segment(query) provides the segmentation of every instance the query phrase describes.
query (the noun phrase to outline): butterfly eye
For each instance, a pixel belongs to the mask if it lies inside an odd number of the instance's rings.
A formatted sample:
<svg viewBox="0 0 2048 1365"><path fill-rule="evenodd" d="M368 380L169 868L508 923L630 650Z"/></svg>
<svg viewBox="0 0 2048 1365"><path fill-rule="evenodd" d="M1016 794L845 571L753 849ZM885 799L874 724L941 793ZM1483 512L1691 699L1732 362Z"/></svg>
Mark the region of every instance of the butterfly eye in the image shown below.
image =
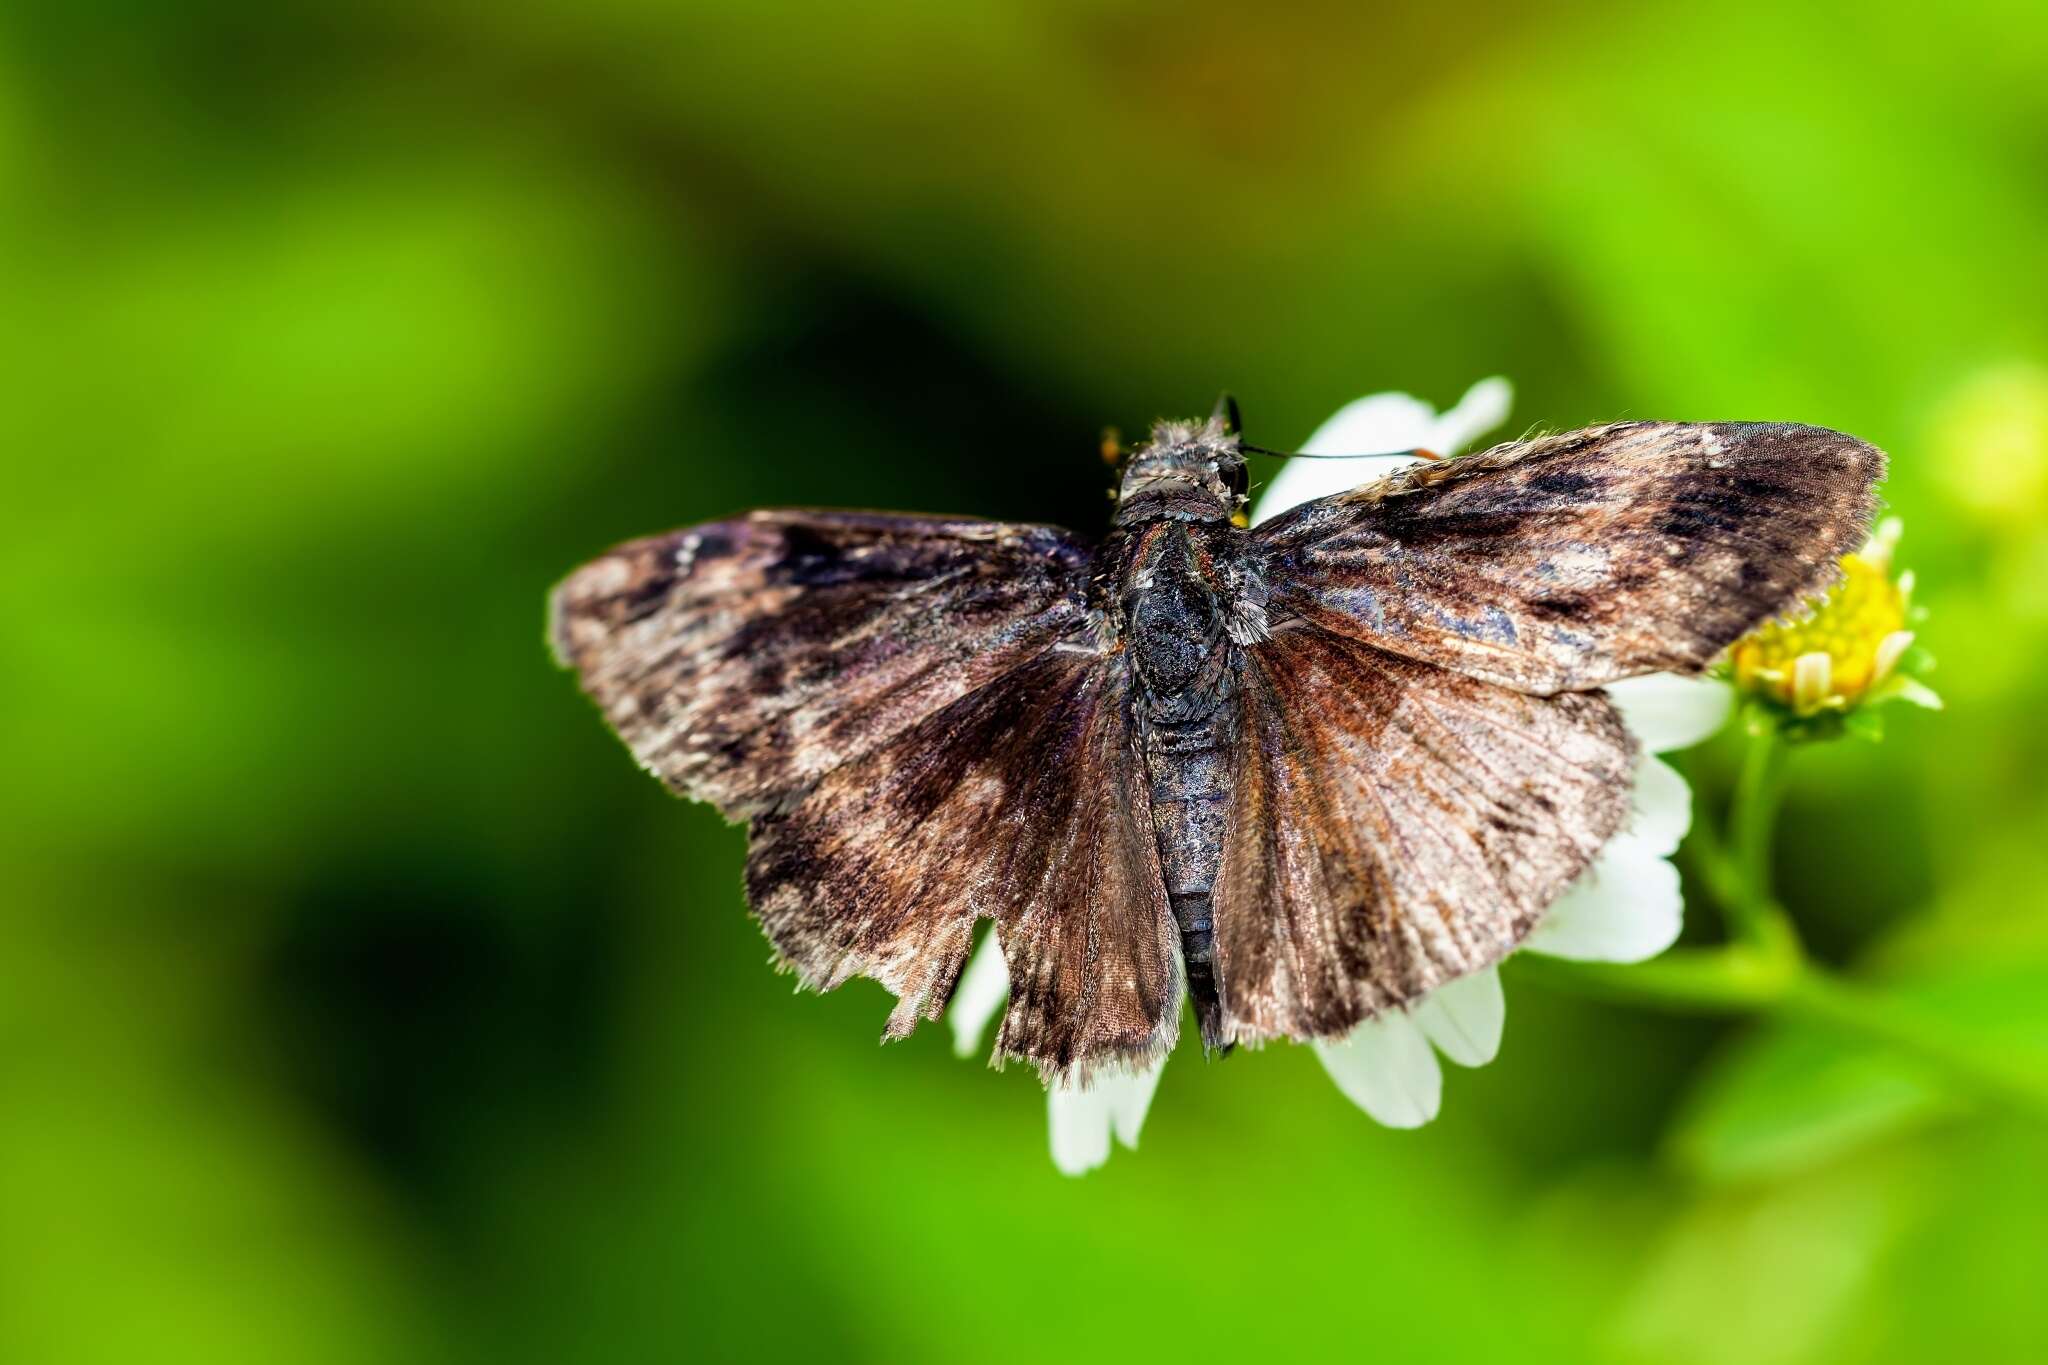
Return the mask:
<svg viewBox="0 0 2048 1365"><path fill-rule="evenodd" d="M1240 459L1233 464L1227 466L1223 471L1226 485L1231 493L1240 498L1246 496L1248 489L1248 469L1246 463Z"/></svg>

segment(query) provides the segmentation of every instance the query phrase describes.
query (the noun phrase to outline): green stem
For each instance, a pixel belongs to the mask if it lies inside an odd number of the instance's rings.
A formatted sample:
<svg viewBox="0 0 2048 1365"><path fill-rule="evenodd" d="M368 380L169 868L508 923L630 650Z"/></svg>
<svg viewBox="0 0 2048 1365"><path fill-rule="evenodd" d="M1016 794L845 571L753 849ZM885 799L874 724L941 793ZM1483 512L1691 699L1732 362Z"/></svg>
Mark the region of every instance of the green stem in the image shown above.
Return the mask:
<svg viewBox="0 0 2048 1365"><path fill-rule="evenodd" d="M1520 970L1543 982L1602 999L1688 1013L1767 1014L1814 1023L1914 1058L1967 1093L2048 1123L2048 1078L1985 1050L1982 1041L1920 1011L1912 1002L1847 981L1801 957L1792 959L1748 945L1734 944L1712 949L1677 950L1640 964L1575 962L1529 956L1516 959Z"/></svg>
<svg viewBox="0 0 2048 1365"><path fill-rule="evenodd" d="M1713 949L1676 949L1644 963L1614 964L1526 957L1519 961L1540 980L1601 998L1687 1012L1762 1013L1815 1022L1917 1059L1968 1092L2048 1122L2048 1078L1986 1052L1981 1041L1919 1011L1909 1002L1847 982L1813 963L1804 952L1790 915L1771 890L1772 835L1784 792L1786 745L1769 733L1751 740L1732 802L1727 847L1704 821L1690 844L1707 887L1723 913L1731 941Z"/></svg>
<svg viewBox="0 0 2048 1365"><path fill-rule="evenodd" d="M1654 959L1634 964L1576 961L1530 955L1517 956L1517 970L1542 982L1606 1000L1688 1012L1748 1013L1771 1008L1787 991L1784 963L1745 945L1705 949L1674 949Z"/></svg>
<svg viewBox="0 0 2048 1365"><path fill-rule="evenodd" d="M1740 876L1723 843L1720 831L1713 820L1696 815L1679 852L1705 887L1726 922L1730 916L1739 912L1730 907L1745 894ZM1692 773L1684 772L1685 779L1691 784Z"/></svg>
<svg viewBox="0 0 2048 1365"><path fill-rule="evenodd" d="M1784 794L1786 746L1771 732L1751 739L1737 783L1729 819L1731 846L1723 858L1718 895L1731 938L1771 952L1799 954L1798 937L1790 916L1775 899L1772 887L1772 837Z"/></svg>

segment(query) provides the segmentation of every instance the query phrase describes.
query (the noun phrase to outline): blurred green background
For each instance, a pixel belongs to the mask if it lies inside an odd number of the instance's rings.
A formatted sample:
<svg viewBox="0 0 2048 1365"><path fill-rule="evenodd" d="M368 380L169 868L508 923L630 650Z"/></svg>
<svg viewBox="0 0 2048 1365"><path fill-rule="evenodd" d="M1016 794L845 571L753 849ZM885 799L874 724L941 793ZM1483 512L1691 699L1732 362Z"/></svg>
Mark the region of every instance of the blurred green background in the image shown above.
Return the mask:
<svg viewBox="0 0 2048 1365"><path fill-rule="evenodd" d="M1442 4L1397 9L1139 3L798 5L610 0L579 6L79 2L0 9L0 426L9 513L0 547L0 1362L547 1362L791 1356L888 1360L1376 1358L1758 1363L2048 1359L2048 1140L1883 1052L1772 1022L1665 1017L1583 1001L1510 968L1507 1044L1494 1066L1449 1076L1443 1118L1413 1134L1376 1128L1295 1048L1169 1066L1140 1151L1079 1182L1052 1171L1036 1078L954 1061L941 1027L882 1051L879 987L794 999L742 908L739 833L642 777L541 646L542 596L555 577L615 540L768 503L888 506L1101 526L1108 512L1095 437L1240 394L1255 441L1286 446L1350 397L1396 387L1445 403L1491 372L1517 381L1516 428L1636 416L1789 419L1842 427L1886 446L1948 713L1893 715L1889 740L1801 752L1778 871L1817 952L2015 1050L2048 1046L2048 18L2038 5ZM1726 796L1729 753L1690 757L1703 808Z"/></svg>

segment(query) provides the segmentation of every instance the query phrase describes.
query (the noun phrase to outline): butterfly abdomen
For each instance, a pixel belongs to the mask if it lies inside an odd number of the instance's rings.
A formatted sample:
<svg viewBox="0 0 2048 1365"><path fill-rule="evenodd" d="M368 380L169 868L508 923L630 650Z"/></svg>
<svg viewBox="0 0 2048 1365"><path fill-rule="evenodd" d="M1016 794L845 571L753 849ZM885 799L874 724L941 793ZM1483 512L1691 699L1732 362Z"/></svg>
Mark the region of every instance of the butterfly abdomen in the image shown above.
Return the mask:
<svg viewBox="0 0 2048 1365"><path fill-rule="evenodd" d="M1220 996L1216 973L1213 892L1222 856L1222 841L1232 793L1231 764L1234 710L1221 696L1206 714L1178 720L1152 720L1142 726L1142 738L1153 821L1168 901L1179 933L1188 990L1207 1046L1220 1044Z"/></svg>

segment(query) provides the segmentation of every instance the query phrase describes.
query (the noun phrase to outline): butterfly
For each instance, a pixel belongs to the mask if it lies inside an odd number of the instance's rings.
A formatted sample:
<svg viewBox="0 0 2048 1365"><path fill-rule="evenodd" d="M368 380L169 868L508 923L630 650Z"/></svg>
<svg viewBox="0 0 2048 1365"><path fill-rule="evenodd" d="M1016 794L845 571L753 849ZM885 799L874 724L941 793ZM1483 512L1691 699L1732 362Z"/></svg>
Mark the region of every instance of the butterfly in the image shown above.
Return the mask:
<svg viewBox="0 0 2048 1365"><path fill-rule="evenodd" d="M1703 670L1730 642L1824 587L1869 526L1885 456L1858 438L1798 424L1627 422L1509 443L1463 458L1424 462L1246 529L1247 453L1231 408L1204 421L1162 422L1123 458L1113 526L1097 543L1054 526L852 511L768 510L625 543L569 575L550 599L551 644L641 764L674 790L749 825L746 895L782 965L818 991L867 975L897 995L884 1037L902 1037L946 1007L982 918L993 919L1010 985L995 1057L1034 1063L1048 1082L1082 1083L1104 1067L1144 1068L1173 1048L1188 998L1206 1048L1334 1038L1510 953L1627 818L1635 745L1601 688L1638 673Z"/></svg>

